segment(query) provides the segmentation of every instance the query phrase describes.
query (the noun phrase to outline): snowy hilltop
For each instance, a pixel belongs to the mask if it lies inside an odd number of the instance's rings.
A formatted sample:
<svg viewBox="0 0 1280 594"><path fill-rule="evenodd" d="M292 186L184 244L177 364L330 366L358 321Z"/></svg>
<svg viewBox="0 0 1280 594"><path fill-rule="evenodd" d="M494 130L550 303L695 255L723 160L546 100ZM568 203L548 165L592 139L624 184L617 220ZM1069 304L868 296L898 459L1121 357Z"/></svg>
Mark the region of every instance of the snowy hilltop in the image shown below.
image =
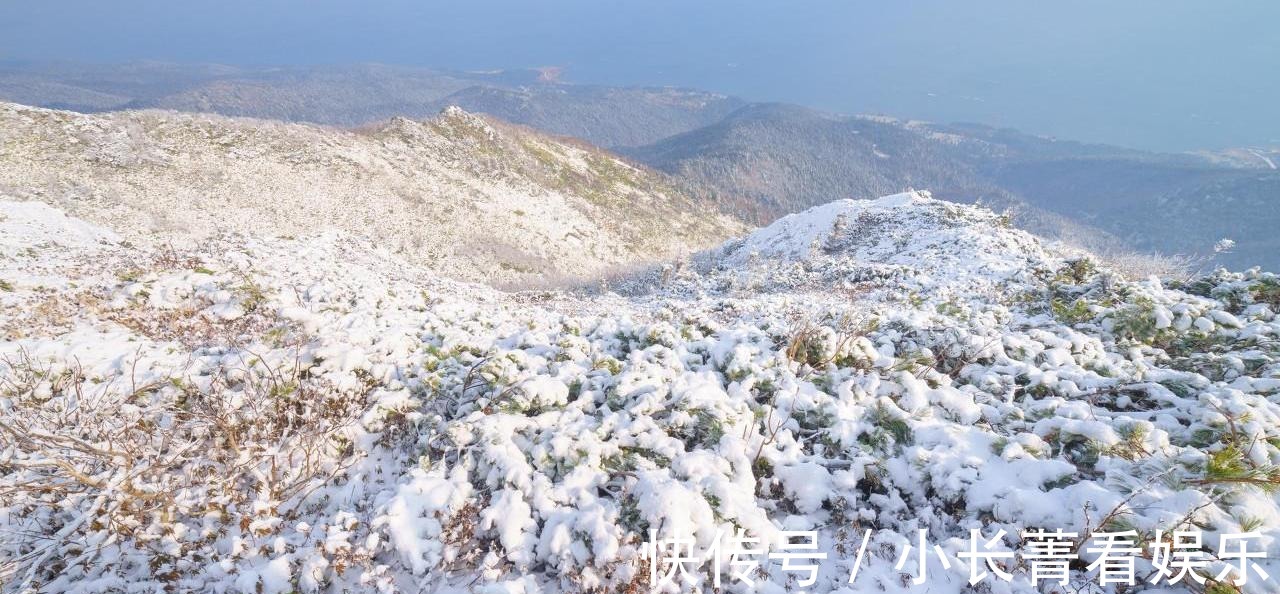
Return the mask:
<svg viewBox="0 0 1280 594"><path fill-rule="evenodd" d="M945 203L914 192L872 201L838 201L800 213L628 284L625 293L503 292L442 277L423 262L346 228L298 238L212 232L197 243L173 246L84 222L41 202L0 201L0 526L0 582L5 592L625 592L694 590L742 592L1267 593L1280 586L1280 276L1220 271L1182 282L1123 278L1085 254L1059 252L982 208ZM798 533L813 533L821 561L812 577L783 558L763 556L745 574L726 562L717 578L705 564L653 586L670 568L649 550L652 538L683 538L698 555L741 530L778 552ZM1172 585L1159 552L1179 530L1204 538L1198 573ZM1052 579L1034 574L1027 533L1060 531L1067 560ZM1129 538L1135 587L1105 582L1107 534ZM1252 533L1247 577L1219 542ZM994 561L974 565L987 579L970 587L973 529Z"/></svg>
<svg viewBox="0 0 1280 594"><path fill-rule="evenodd" d="M736 276L753 275L770 288L808 286L822 291L834 286L898 289L902 287L877 281L892 278L933 294L1003 284L1033 274L1036 268L1051 265L1049 254L1031 234L1010 227L1008 216L932 199L927 192L909 192L872 200L841 200L787 216L745 238L722 246L711 258L717 268Z"/></svg>

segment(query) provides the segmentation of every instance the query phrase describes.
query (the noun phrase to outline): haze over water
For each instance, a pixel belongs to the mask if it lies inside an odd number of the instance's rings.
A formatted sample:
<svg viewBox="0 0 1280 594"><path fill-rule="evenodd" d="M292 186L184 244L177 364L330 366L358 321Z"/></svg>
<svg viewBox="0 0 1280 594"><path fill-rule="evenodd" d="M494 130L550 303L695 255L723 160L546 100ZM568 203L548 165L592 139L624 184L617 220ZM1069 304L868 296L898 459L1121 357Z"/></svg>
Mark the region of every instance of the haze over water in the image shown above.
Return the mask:
<svg viewBox="0 0 1280 594"><path fill-rule="evenodd" d="M376 62L461 69L485 69L562 65L567 80L586 83L680 85L736 94L752 100L786 101L842 112L870 112L945 122L974 121L1059 137L1168 151L1280 144L1280 77L1274 73L1280 52L1280 3L1264 0L1233 1L1228 12L1215 3L1180 0L1021 2L1016 0L877 2L822 0L805 3L655 0L638 2L484 0L464 3L310 1L179 3L145 0L125 4L61 0L37 3L8 3L0 8L0 59L108 62L147 60L241 64L298 64Z"/></svg>

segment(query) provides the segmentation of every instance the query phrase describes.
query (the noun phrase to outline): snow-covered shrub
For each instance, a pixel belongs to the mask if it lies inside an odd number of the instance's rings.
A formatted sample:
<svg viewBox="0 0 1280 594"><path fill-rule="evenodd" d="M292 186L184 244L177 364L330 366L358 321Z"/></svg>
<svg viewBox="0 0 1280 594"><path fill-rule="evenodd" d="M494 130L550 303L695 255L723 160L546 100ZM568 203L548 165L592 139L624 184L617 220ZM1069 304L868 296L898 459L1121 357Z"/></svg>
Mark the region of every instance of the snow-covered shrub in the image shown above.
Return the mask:
<svg viewBox="0 0 1280 594"><path fill-rule="evenodd" d="M908 195L877 203L846 201L793 217L718 251L666 286L636 295L508 294L446 281L360 243L330 236L297 240L228 238L198 249L202 271L164 265L121 279L112 263L141 261L138 248L88 242L0 261L0 274L18 279L5 304L38 299L29 271L39 269L67 295L99 295L102 301L65 314L67 323L0 345L9 362L0 373L0 518L15 528L0 539L4 590L284 592L408 591L563 592L648 590L648 532L692 538L700 549L736 528L775 542L785 530L816 530L829 557L811 591L968 592L965 563L937 568L919 589L896 564L920 529L950 558L969 546L969 529L1007 533L998 546L1018 549L1024 529L1061 529L1079 534L1070 545L1084 554L1090 534L1132 528L1142 545L1192 526L1207 537L1255 529L1270 548L1279 540L1280 323L1269 274L1216 272L1184 283L1125 279L1102 264L1053 252L984 211ZM226 312L234 307L263 320L232 340L182 341L121 319L154 319L165 311ZM794 575L772 561L761 566L758 592L798 589ZM1039 593L1024 562L1006 564L1013 577L991 592ZM847 583L864 530L873 530L856 584ZM1087 570L1074 566L1071 586L1098 593ZM1202 591L1161 585L1134 587L1136 592ZM1264 594L1271 584L1251 580L1243 592ZM705 571L689 589L713 590ZM1154 569L1146 556L1135 560L1140 575ZM226 328L241 318L214 316Z"/></svg>
<svg viewBox="0 0 1280 594"><path fill-rule="evenodd" d="M15 585L61 590L84 580L100 583L144 573L161 582L179 583L197 559L211 555L210 544L227 538L240 547L278 535L283 521L305 515L310 494L330 483L359 458L348 431L365 407L367 394L336 389L322 380L307 377L300 366L252 360L212 369L193 369L167 378L127 376L104 378L89 375L72 360L42 360L21 351L0 361L0 398L5 404L0 430L7 445L0 462L10 486L2 497L7 523L15 529L49 536L32 547L13 540L4 552L3 579Z"/></svg>

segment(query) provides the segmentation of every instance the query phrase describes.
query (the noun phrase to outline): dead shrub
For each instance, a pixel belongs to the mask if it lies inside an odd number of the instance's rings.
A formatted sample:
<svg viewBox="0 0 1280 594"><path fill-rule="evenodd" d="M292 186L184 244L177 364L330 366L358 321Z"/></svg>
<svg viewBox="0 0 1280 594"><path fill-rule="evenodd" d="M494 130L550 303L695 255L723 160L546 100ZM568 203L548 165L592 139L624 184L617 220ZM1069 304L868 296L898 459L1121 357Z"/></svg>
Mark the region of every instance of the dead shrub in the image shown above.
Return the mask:
<svg viewBox="0 0 1280 594"><path fill-rule="evenodd" d="M273 534L282 518L293 517L314 490L338 480L356 459L346 432L366 406L367 393L339 391L309 375L297 362L273 365L255 357L235 367L139 380L135 369L105 381L87 376L76 361L40 360L23 352L0 360L0 401L8 404L0 424L0 506L7 514L13 533L0 551L0 581L34 588L70 569L136 562L136 555L101 555L111 544L128 542L146 552L152 565L191 553L166 547L166 537L179 531L208 530L211 517L218 533L248 533L260 538ZM183 541L182 547L198 547L200 543Z"/></svg>

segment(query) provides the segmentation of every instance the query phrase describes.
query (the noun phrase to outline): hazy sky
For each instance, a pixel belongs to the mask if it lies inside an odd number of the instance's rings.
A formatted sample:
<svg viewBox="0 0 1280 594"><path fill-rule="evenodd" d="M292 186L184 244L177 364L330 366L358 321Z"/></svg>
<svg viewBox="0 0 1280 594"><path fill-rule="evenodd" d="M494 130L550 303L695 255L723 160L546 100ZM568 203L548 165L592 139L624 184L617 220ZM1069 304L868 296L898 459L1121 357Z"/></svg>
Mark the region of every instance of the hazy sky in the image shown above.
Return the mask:
<svg viewBox="0 0 1280 594"><path fill-rule="evenodd" d="M467 69L561 65L572 82L681 85L733 93L749 99L789 101L844 112L873 112L940 121L976 121L1076 139L1169 150L1280 143L1280 0L968 0L616 1L603 0L315 1L44 0L0 3L0 59L61 59L106 62L144 59L255 64L378 62Z"/></svg>

